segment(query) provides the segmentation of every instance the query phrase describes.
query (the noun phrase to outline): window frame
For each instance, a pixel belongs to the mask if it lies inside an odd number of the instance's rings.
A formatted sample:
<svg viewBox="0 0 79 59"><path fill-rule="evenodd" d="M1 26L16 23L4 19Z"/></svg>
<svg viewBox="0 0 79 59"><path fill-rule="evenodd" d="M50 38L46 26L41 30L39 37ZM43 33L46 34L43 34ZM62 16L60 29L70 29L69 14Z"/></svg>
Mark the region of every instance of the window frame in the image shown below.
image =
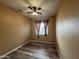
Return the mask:
<svg viewBox="0 0 79 59"><path fill-rule="evenodd" d="M35 29L35 33L36 35L45 36L45 31L44 22L41 22L40 24L39 35L36 29L36 26ZM43 33L40 33L41 26L44 26L43 27ZM46 32L48 36L48 24L47 27ZM43 24L44 25L42 25L42 24Z"/></svg>

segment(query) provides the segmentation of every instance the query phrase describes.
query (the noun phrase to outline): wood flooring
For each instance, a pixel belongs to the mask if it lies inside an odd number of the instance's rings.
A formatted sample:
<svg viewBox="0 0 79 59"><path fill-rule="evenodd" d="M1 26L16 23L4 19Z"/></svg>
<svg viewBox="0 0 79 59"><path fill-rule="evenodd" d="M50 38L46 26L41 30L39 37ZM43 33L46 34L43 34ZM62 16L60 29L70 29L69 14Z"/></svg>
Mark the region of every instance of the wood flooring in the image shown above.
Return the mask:
<svg viewBox="0 0 79 59"><path fill-rule="evenodd" d="M59 58L56 47L55 48L55 44L48 44L35 42L30 42L29 44L25 45L12 53L7 56L1 59L59 59Z"/></svg>

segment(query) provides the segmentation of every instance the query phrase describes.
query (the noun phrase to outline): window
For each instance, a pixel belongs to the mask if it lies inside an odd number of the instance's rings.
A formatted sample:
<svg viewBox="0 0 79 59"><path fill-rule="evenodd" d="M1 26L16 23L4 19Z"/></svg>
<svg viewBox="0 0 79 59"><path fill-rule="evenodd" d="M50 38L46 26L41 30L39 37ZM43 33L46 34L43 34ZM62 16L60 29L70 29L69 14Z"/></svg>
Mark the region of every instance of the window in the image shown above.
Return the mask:
<svg viewBox="0 0 79 59"><path fill-rule="evenodd" d="M39 35L45 35L45 27L44 22L41 22L40 25L39 31ZM48 36L48 27L47 25L46 32ZM37 29L36 31L37 36L38 34ZM39 25L38 24L38 26L39 26Z"/></svg>

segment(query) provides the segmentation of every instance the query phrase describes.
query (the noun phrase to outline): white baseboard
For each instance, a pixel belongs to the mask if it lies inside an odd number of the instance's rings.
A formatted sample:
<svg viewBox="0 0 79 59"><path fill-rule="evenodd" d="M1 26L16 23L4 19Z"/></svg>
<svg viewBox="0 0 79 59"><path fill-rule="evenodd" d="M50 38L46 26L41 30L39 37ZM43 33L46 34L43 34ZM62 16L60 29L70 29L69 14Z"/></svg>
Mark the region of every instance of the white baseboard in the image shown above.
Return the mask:
<svg viewBox="0 0 79 59"><path fill-rule="evenodd" d="M43 43L52 44L56 44L53 42L48 42L42 41L32 40L32 42L38 42Z"/></svg>
<svg viewBox="0 0 79 59"><path fill-rule="evenodd" d="M4 57L13 52L20 48L26 44L29 44L27 43L31 42L31 40L23 44L12 50L3 55L0 55L0 59Z"/></svg>

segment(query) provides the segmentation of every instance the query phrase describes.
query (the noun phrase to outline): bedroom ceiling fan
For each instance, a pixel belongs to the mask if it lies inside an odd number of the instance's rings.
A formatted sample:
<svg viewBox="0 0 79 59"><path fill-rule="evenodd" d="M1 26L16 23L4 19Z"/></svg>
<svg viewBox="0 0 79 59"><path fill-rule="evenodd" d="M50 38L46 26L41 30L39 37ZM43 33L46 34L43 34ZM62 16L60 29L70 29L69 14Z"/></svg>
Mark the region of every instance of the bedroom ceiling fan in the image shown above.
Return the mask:
<svg viewBox="0 0 79 59"><path fill-rule="evenodd" d="M28 8L33 11L31 12L27 12L27 14L33 13L32 14L33 16L37 16L39 13L41 15L43 13L39 12L41 9L41 7L37 8L38 7L33 7L29 6Z"/></svg>

